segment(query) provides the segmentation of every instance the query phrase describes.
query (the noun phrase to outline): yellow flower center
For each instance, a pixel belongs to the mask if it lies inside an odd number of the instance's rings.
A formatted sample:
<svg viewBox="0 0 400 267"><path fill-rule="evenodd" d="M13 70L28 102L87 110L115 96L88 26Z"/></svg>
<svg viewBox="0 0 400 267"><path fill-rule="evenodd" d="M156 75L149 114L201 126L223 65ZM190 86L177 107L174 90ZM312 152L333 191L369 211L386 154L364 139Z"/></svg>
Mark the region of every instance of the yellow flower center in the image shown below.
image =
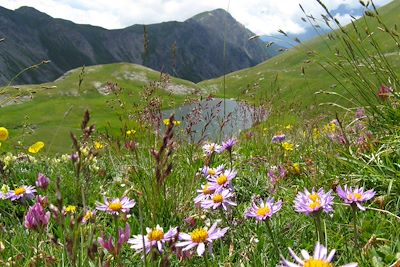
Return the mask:
<svg viewBox="0 0 400 267"><path fill-rule="evenodd" d="M355 193L353 194L351 193L347 195L347 196L348 199L352 199L353 197L357 199L358 200L360 200L362 197L363 196L359 193Z"/></svg>
<svg viewBox="0 0 400 267"><path fill-rule="evenodd" d="M320 202L316 201L315 202L311 202L308 206L310 207L308 208L315 209L321 207L321 206Z"/></svg>
<svg viewBox="0 0 400 267"><path fill-rule="evenodd" d="M214 203L221 203L223 200L223 196L220 194L215 194L217 195L213 196L213 199Z"/></svg>
<svg viewBox="0 0 400 267"><path fill-rule="evenodd" d="M122 208L122 203L118 201L119 202L110 203L108 206L109 209L113 211L120 211Z"/></svg>
<svg viewBox="0 0 400 267"><path fill-rule="evenodd" d="M209 175L215 175L216 173L217 172L213 169L209 169L208 172Z"/></svg>
<svg viewBox="0 0 400 267"><path fill-rule="evenodd" d="M318 194L314 193L310 195L309 194L309 199L314 202L320 202L320 198Z"/></svg>
<svg viewBox="0 0 400 267"><path fill-rule="evenodd" d="M14 191L15 195L21 195L25 193L26 191L26 189L22 187L18 188L17 187Z"/></svg>
<svg viewBox="0 0 400 267"><path fill-rule="evenodd" d="M214 190L209 189L209 185L207 184L206 184L203 189L203 194L205 195L209 195L215 192L214 191Z"/></svg>
<svg viewBox="0 0 400 267"><path fill-rule="evenodd" d="M263 208L259 208L256 213L258 217L259 216L264 216L270 213L270 208L268 207L261 207Z"/></svg>
<svg viewBox="0 0 400 267"><path fill-rule="evenodd" d="M148 232L148 236L147 236L150 241L159 241L163 239L164 238L164 234L162 230L157 229L153 229L149 234Z"/></svg>
<svg viewBox="0 0 400 267"><path fill-rule="evenodd" d="M305 261L303 267L330 267L334 266L332 264L328 262L323 260L310 258L310 259Z"/></svg>
<svg viewBox="0 0 400 267"><path fill-rule="evenodd" d="M199 228L201 229L195 229L190 235L193 242L198 243L204 243L208 237L208 233L205 229Z"/></svg>
<svg viewBox="0 0 400 267"><path fill-rule="evenodd" d="M217 181L218 185L222 185L226 183L228 179L226 175L222 174L217 178Z"/></svg>

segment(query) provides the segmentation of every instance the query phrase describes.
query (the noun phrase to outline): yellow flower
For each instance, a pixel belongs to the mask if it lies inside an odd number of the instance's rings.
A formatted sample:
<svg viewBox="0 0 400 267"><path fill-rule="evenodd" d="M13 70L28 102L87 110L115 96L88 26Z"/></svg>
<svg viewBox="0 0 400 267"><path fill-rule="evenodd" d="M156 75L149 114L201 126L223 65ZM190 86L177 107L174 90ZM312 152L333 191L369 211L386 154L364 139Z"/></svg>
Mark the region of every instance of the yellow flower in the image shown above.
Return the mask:
<svg viewBox="0 0 400 267"><path fill-rule="evenodd" d="M293 126L291 124L287 124L289 125L285 126L285 129L289 130L292 129Z"/></svg>
<svg viewBox="0 0 400 267"><path fill-rule="evenodd" d="M169 119L165 119L164 118L163 123L165 126L169 126L170 125L170 121ZM175 120L173 122L174 127L175 126L179 126L181 123L181 121Z"/></svg>
<svg viewBox="0 0 400 267"><path fill-rule="evenodd" d="M94 144L95 149L98 150L102 149L104 146L101 142L97 141L95 141Z"/></svg>
<svg viewBox="0 0 400 267"><path fill-rule="evenodd" d="M323 129L324 133L334 133L336 131L337 125L334 123L329 123L323 126L325 127Z"/></svg>
<svg viewBox="0 0 400 267"><path fill-rule="evenodd" d="M29 147L28 150L28 152L35 154L39 152L45 145L44 142L40 141L37 142Z"/></svg>
<svg viewBox="0 0 400 267"><path fill-rule="evenodd" d="M286 151L293 151L294 149L294 145L288 142L284 142L283 141L282 146Z"/></svg>
<svg viewBox="0 0 400 267"><path fill-rule="evenodd" d="M0 127L0 141L6 141L8 138L9 134L8 130L4 127Z"/></svg>
<svg viewBox="0 0 400 267"><path fill-rule="evenodd" d="M320 132L318 128L314 128L313 131L313 138L315 139L319 139L321 136Z"/></svg>
<svg viewBox="0 0 400 267"><path fill-rule="evenodd" d="M301 172L300 165L299 163L295 163L292 165L293 173L296 174L300 174Z"/></svg>
<svg viewBox="0 0 400 267"><path fill-rule="evenodd" d="M167 126L170 124L170 120L168 119L164 119L163 122L164 125Z"/></svg>
<svg viewBox="0 0 400 267"><path fill-rule="evenodd" d="M127 131L126 130L126 135L129 136L134 135L136 132L137 131L132 129Z"/></svg>
<svg viewBox="0 0 400 267"><path fill-rule="evenodd" d="M70 205L65 208L65 212L68 214L72 214L76 212L77 207L73 205Z"/></svg>

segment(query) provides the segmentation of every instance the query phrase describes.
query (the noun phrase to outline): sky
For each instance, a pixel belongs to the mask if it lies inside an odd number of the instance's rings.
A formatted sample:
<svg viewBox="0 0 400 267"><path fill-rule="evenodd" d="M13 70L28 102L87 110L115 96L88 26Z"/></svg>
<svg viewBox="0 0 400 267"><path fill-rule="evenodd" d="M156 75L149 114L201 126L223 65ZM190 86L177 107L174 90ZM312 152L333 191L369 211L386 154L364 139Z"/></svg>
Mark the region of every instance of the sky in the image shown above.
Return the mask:
<svg viewBox="0 0 400 267"><path fill-rule="evenodd" d="M173 20L183 21L201 12L222 8L231 13L233 17L253 32L260 35L267 35L276 34L279 29L291 34L300 34L305 32L308 25L301 20L302 12L299 6L299 2L307 12L317 16L322 13L322 9L315 0L116 0L112 1L108 0L0 0L0 6L13 10L21 6L31 6L53 17L66 19L78 23L99 26L109 29L117 29L126 27L136 24L150 24ZM351 20L348 14L359 15L361 6L358 0L325 0L324 2L337 18L345 24ZM373 0L376 5L383 5L393 0Z"/></svg>

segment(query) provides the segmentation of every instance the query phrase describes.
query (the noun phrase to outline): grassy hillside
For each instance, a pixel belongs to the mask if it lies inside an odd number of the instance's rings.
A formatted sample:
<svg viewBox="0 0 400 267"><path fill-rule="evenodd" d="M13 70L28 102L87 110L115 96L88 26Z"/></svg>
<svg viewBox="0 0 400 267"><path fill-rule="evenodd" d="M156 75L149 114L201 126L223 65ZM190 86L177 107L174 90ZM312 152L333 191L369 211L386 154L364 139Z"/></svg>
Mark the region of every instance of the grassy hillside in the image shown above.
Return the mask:
<svg viewBox="0 0 400 267"><path fill-rule="evenodd" d="M377 50L373 45L375 41L383 55L396 71L395 76L400 73L399 50L396 44L398 38L395 24L400 20L400 1L394 1L378 10L380 19L393 31L390 35L383 31L383 25L379 24L376 18L365 16L354 23L332 33L328 36L323 36L302 44L257 66L232 73L226 75L226 97L251 100L256 102L271 101L274 107L279 110L284 109L296 117L310 117L328 110L332 111L337 110L330 107L318 108L319 103L332 102L343 105L348 105L349 103L336 95L314 94L320 90L333 91L351 98L352 93L356 93L357 81L349 80L349 75L342 73L335 78L323 69L326 68L336 75L342 68L349 72L361 72L366 76L360 78L371 86L376 85L376 90L369 96L373 98L381 84L387 84L389 79L395 74L381 75L375 71L379 66L372 67L369 61L371 57L378 58L375 62L381 62L384 66L384 59L380 59ZM214 91L219 97L224 95L223 84L224 78L220 77L216 79L205 81L198 84ZM346 41L354 51L354 59L350 53ZM366 28L370 30L370 35L365 32Z"/></svg>
<svg viewBox="0 0 400 267"><path fill-rule="evenodd" d="M172 107L183 103L188 94L196 96L201 92L198 86L190 82L174 78L154 84L161 79L160 73L138 65L121 63L117 64L102 65L85 68L82 75L82 69L75 69L68 72L62 77L53 82L44 84L15 87L5 87L0 89L0 101L4 106L6 98L13 99L18 103L0 108L0 116L2 125L6 125L13 132L12 136L26 146L37 140L47 141L49 152L65 151L66 146L70 146L69 132L79 129L81 120L86 108L91 112L93 121L100 130L106 127L115 132L123 126L119 119L122 115L126 119L131 113L141 109L153 98L159 97L162 101L162 108ZM119 88L124 88L118 95L109 91L107 86L107 82L117 83ZM155 90L146 103L143 95L151 90L147 86L153 81L151 88ZM84 77L79 90L79 76ZM137 123L131 120L131 124L126 127L134 127Z"/></svg>

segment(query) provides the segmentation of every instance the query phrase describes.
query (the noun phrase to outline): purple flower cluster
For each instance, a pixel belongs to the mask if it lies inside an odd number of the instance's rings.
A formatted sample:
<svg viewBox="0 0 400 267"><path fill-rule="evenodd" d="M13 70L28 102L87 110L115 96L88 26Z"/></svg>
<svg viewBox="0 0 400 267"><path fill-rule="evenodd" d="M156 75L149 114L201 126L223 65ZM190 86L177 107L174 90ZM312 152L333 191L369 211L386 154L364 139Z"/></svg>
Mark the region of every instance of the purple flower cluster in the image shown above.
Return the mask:
<svg viewBox="0 0 400 267"><path fill-rule="evenodd" d="M274 143L279 143L283 142L286 138L285 134L281 132L279 132L273 136L271 141Z"/></svg>
<svg viewBox="0 0 400 267"><path fill-rule="evenodd" d="M310 193L306 188L303 193L299 191L294 201L294 206L296 211L308 215L320 212L321 211L328 213L333 211L333 197L331 194L331 190L325 193L322 187L318 191L314 191L314 188Z"/></svg>
<svg viewBox="0 0 400 267"><path fill-rule="evenodd" d="M125 229L118 229L118 237L117 241L114 245L113 243L113 239L111 235L108 239L105 239L104 235L102 233L102 236L98 238L98 243L111 254L115 256L116 255L118 255L122 247L122 245L128 241L130 234L130 228L128 224L126 224Z"/></svg>
<svg viewBox="0 0 400 267"><path fill-rule="evenodd" d="M29 229L30 230L37 230L45 228L48 224L50 217L50 212L46 212L40 202L38 202L31 207L30 207L25 217L24 224L25 228Z"/></svg>
<svg viewBox="0 0 400 267"><path fill-rule="evenodd" d="M238 173L234 170L224 168L224 165L220 165L216 169L205 166L202 170L203 176L207 179L207 183L203 185L201 189L197 190L199 194L194 200L195 204L199 204L202 208L207 209L213 209L222 208L227 211L231 206L236 206L236 203L232 201L234 197L232 181Z"/></svg>

